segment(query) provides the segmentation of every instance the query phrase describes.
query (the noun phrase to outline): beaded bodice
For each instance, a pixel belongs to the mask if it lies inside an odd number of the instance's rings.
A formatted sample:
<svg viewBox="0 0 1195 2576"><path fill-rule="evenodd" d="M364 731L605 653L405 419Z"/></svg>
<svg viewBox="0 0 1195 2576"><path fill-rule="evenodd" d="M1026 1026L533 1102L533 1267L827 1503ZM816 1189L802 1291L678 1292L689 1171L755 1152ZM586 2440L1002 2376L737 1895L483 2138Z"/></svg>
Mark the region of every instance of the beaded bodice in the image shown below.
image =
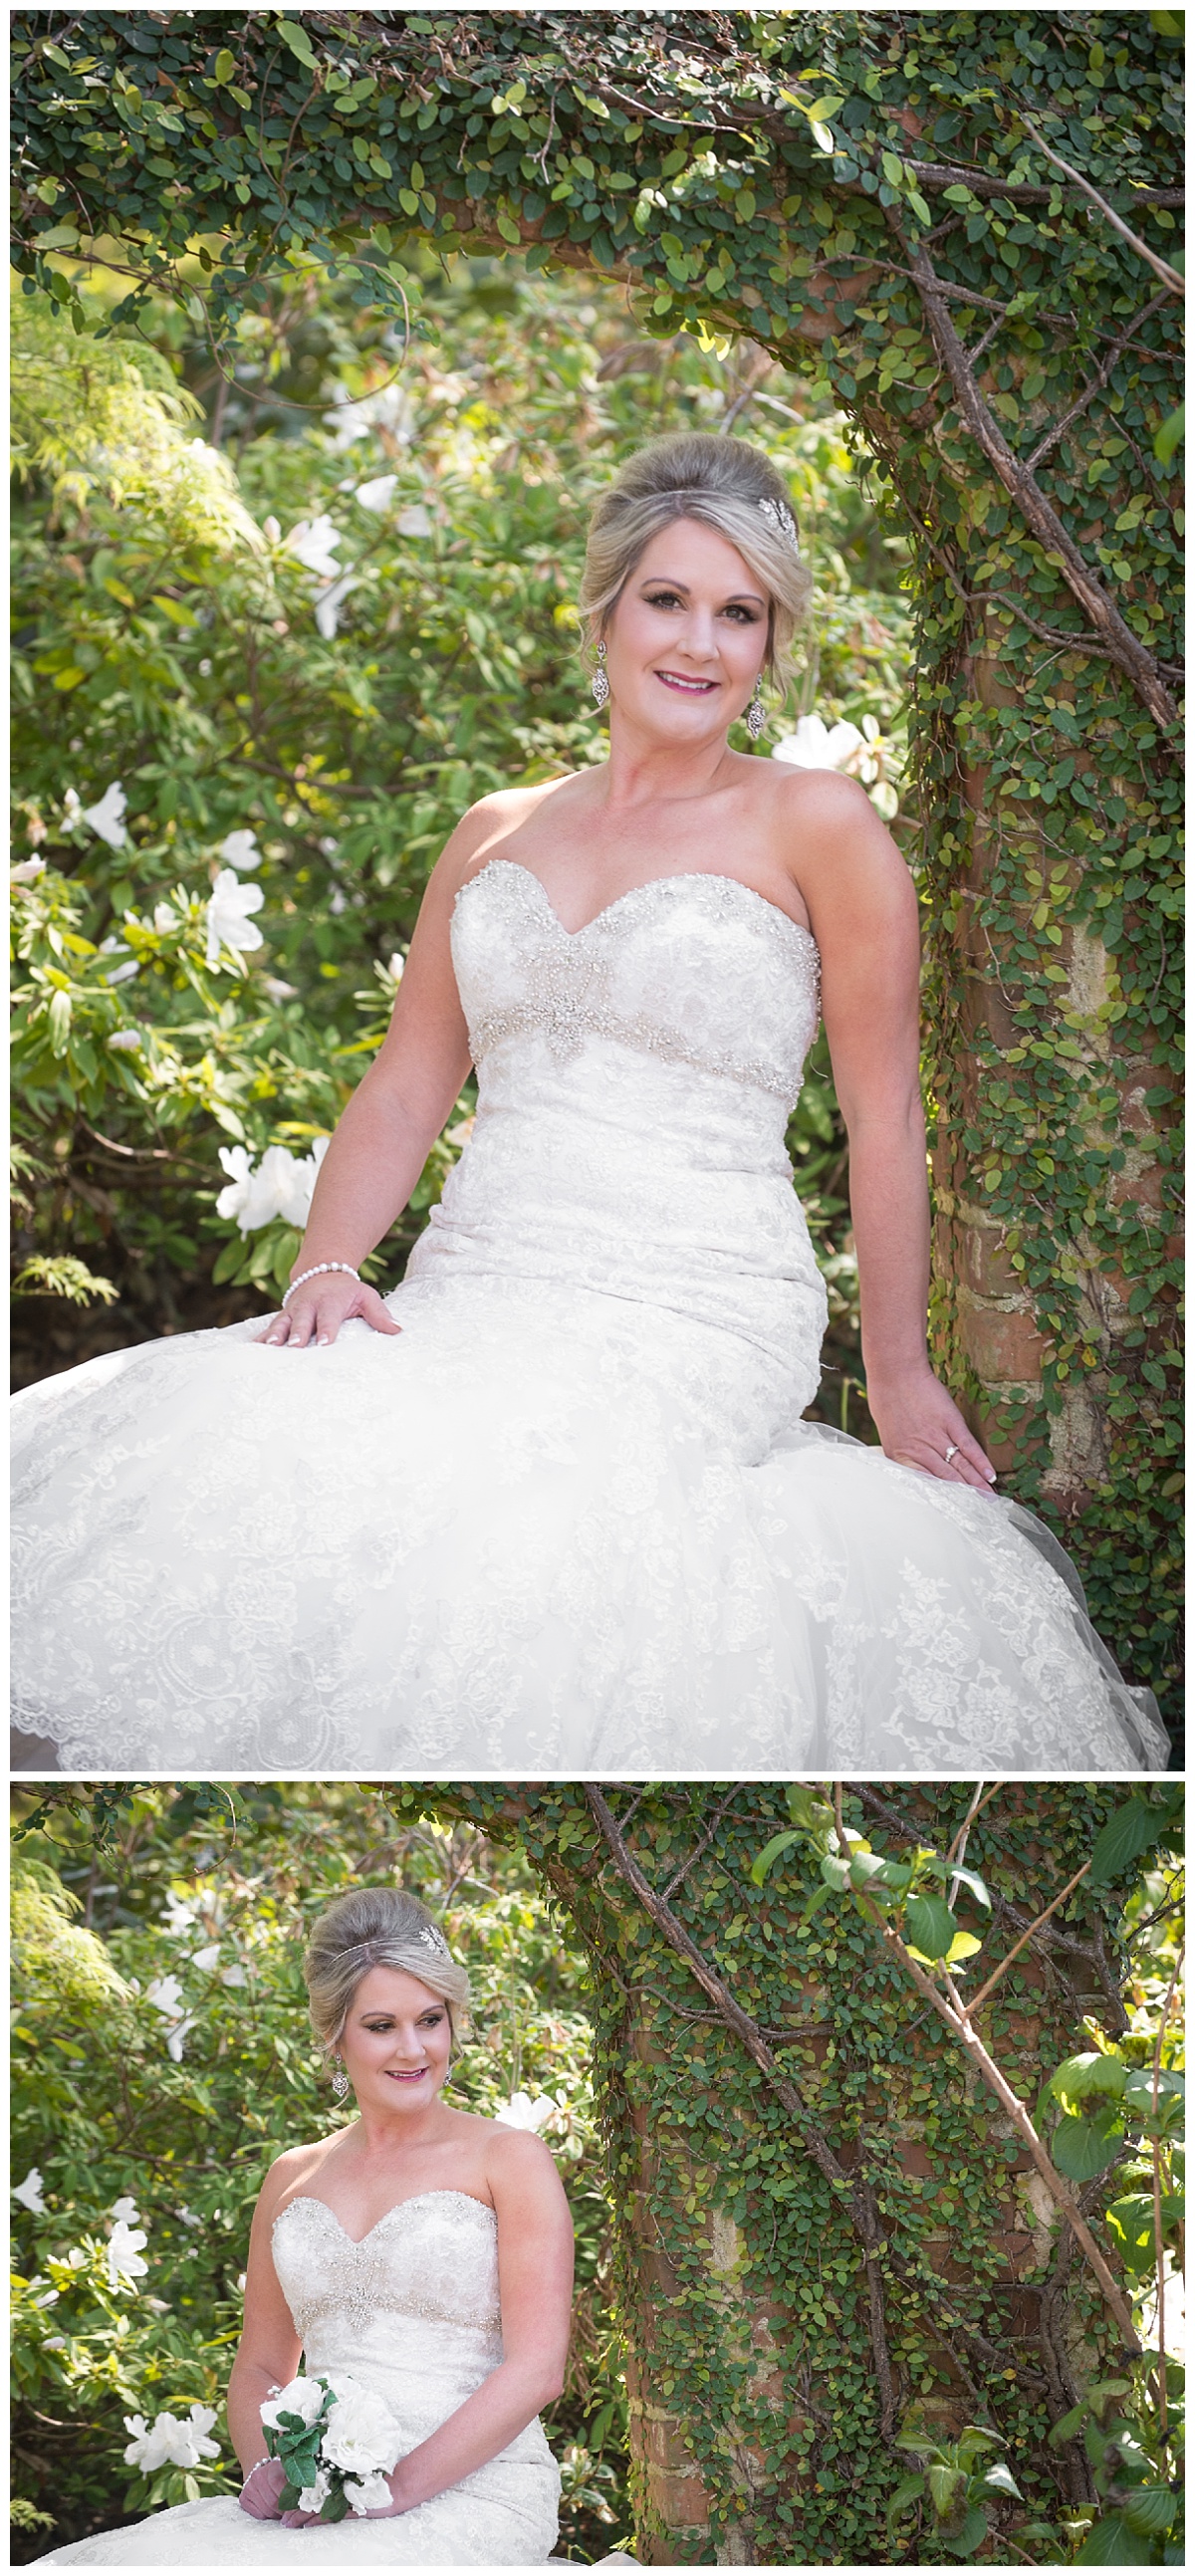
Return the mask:
<svg viewBox="0 0 1195 2576"><path fill-rule="evenodd" d="M496 2218L492 2209L468 2195L440 2189L395 2204L359 2243L349 2236L328 2204L305 2194L287 2203L273 2224L273 2252L276 2271L311 2367L348 2366L350 2352L360 2356L361 2342L380 2332L388 2337L407 2319L483 2340L492 2365L501 2355Z"/></svg>
<svg viewBox="0 0 1195 2576"><path fill-rule="evenodd" d="M541 1035L553 1060L563 1065L578 1056L588 1038L608 1039L658 1058L769 1091L792 1109L818 1016L818 953L811 934L737 879L702 873L660 877L625 894L576 932L564 930L538 877L515 862L495 859L464 885L458 895L452 930L453 958L477 1066L508 1040Z"/></svg>

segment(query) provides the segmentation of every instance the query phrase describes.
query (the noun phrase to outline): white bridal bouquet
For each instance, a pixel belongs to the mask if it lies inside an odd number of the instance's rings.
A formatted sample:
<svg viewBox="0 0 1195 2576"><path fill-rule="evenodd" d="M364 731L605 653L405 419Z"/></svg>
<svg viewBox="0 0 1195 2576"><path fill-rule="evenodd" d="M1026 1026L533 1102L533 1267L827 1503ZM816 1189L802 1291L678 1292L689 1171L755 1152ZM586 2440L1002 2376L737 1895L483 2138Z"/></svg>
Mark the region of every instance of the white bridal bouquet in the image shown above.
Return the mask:
<svg viewBox="0 0 1195 2576"><path fill-rule="evenodd" d="M271 2395L260 2411L269 2456L280 2459L289 2481L279 2497L280 2511L299 2510L329 2522L385 2510L393 2503L387 2479L402 2453L402 2438L381 2397L346 2377L301 2376Z"/></svg>

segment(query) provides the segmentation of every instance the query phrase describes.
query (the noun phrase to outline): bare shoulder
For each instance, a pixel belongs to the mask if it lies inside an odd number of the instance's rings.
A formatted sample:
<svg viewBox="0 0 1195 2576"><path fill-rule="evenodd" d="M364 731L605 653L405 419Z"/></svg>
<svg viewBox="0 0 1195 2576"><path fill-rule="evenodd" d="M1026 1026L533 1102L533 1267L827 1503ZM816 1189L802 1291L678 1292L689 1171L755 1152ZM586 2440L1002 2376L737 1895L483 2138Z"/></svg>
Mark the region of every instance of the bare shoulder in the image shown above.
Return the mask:
<svg viewBox="0 0 1195 2576"><path fill-rule="evenodd" d="M284 2151L268 2169L259 2197L258 2208L266 2216L272 2215L295 2189L314 2176L341 2132L334 2132L331 2136L306 2143Z"/></svg>
<svg viewBox="0 0 1195 2576"><path fill-rule="evenodd" d="M513 2200L554 2200L563 2190L554 2158L544 2141L531 2131L514 2129L496 2121L479 2123L489 2131L486 2143L487 2178L496 2199L507 2195Z"/></svg>
<svg viewBox="0 0 1195 2576"><path fill-rule="evenodd" d="M885 842L899 858L896 846L861 782L838 771L799 768L789 763L777 762L772 765L776 776L774 792L778 811L793 834L841 847L857 841L876 846Z"/></svg>
<svg viewBox="0 0 1195 2576"><path fill-rule="evenodd" d="M494 790L469 807L454 830L437 865L437 876L442 872L450 881L450 891L454 893L474 869L523 827L546 800L572 785L573 772L527 785L514 785Z"/></svg>

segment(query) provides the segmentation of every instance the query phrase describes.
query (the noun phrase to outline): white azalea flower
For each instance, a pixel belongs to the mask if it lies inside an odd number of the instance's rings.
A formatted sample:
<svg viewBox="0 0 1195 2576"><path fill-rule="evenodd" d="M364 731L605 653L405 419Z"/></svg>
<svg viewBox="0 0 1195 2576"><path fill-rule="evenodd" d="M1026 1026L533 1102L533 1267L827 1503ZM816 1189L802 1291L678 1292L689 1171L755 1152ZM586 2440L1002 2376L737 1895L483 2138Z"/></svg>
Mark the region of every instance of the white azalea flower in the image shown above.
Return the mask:
<svg viewBox="0 0 1195 2576"><path fill-rule="evenodd" d="M188 2418L180 2419L166 2409L157 2415L151 2429L142 2415L124 2419L126 2429L135 2437L124 2452L125 2461L149 2475L168 2463L187 2470L196 2467L203 2457L218 2457L219 2446L206 2437L216 2419L214 2410L193 2403Z"/></svg>
<svg viewBox="0 0 1195 2576"><path fill-rule="evenodd" d="M337 633L340 610L348 596L361 584L357 575L347 571L316 596L315 614L318 631L324 640L332 641Z"/></svg>
<svg viewBox="0 0 1195 2576"><path fill-rule="evenodd" d="M330 515L324 514L313 520L300 520L290 531L285 542L286 551L294 554L297 560L323 580L334 580L343 569L336 560L334 549L340 544L341 532L336 529Z"/></svg>
<svg viewBox="0 0 1195 2576"><path fill-rule="evenodd" d="M197 2026L197 2016L191 2015L182 2018L169 2029L167 2037L167 2047L169 2056L174 2063L181 2063L184 2052L184 2043L191 2030Z"/></svg>
<svg viewBox="0 0 1195 2576"><path fill-rule="evenodd" d="M68 787L65 791L63 803L64 809L64 822L67 829L74 829L81 825L84 817L79 796L73 788Z"/></svg>
<svg viewBox="0 0 1195 2576"><path fill-rule="evenodd" d="M300 2492L297 2509L305 2513L318 2514L331 2491L332 2481L328 2470L321 2467L317 2470L314 2483ZM390 2492L387 2488L387 2501Z"/></svg>
<svg viewBox="0 0 1195 2576"><path fill-rule="evenodd" d="M840 721L828 728L819 716L809 713L799 719L795 732L784 737L771 748L773 758L804 768L844 769L866 739L860 730L850 722Z"/></svg>
<svg viewBox="0 0 1195 2576"><path fill-rule="evenodd" d="M394 2502L386 2476L376 2473L365 2480L344 2479L344 2493L352 2513L358 2517L373 2511L384 2511Z"/></svg>
<svg viewBox="0 0 1195 2576"><path fill-rule="evenodd" d="M19 884L33 884L45 872L47 863L39 857L33 857L28 860L18 864L11 869L10 874L13 881Z"/></svg>
<svg viewBox="0 0 1195 2576"><path fill-rule="evenodd" d="M215 1941L192 1955L191 1965L204 1973L211 1972L220 1954L220 1943Z"/></svg>
<svg viewBox="0 0 1195 2576"><path fill-rule="evenodd" d="M107 1046L114 1051L139 1052L143 1050L144 1041L139 1031L128 1029L112 1032L107 1039Z"/></svg>
<svg viewBox="0 0 1195 2576"><path fill-rule="evenodd" d="M549 2095L542 2095L533 2099L525 2091L517 2091L495 2116L498 2123L537 2133L541 2132L557 2109L556 2101Z"/></svg>
<svg viewBox="0 0 1195 2576"><path fill-rule="evenodd" d="M426 536L432 533L432 521L426 508L421 504L411 504L399 514L396 524L399 533L408 536Z"/></svg>
<svg viewBox="0 0 1195 2576"><path fill-rule="evenodd" d="M271 513L263 522L263 533L270 545L275 546L279 544L282 533L279 521Z"/></svg>
<svg viewBox="0 0 1195 2576"><path fill-rule="evenodd" d="M324 2401L325 2391L321 2381L300 2375L282 2388L275 2391L260 2409L263 2427L280 2430L280 2419L283 2414L297 2415L305 2427L310 2427L319 2415Z"/></svg>
<svg viewBox="0 0 1195 2576"><path fill-rule="evenodd" d="M375 393L354 400L343 385L337 385L333 395L334 408L322 415L334 448L343 448L354 443L374 426L385 429L399 444L409 444L414 431L415 421L414 407L408 393L400 383L395 382L381 388Z"/></svg>
<svg viewBox="0 0 1195 2576"><path fill-rule="evenodd" d="M241 1966L235 1965L221 1972L221 1982L226 1988L246 1987L248 1980L245 1971Z"/></svg>
<svg viewBox="0 0 1195 2576"><path fill-rule="evenodd" d="M389 978L396 987L402 980L405 968L405 956L400 952L393 952L388 960L387 971Z"/></svg>
<svg viewBox="0 0 1195 2576"><path fill-rule="evenodd" d="M149 2268L140 2251L148 2242L145 2230L131 2228L121 2220L113 2226L107 2249L109 2284L114 2293L120 2288L122 2281L131 2281L146 2274Z"/></svg>
<svg viewBox="0 0 1195 2576"><path fill-rule="evenodd" d="M265 977L263 981L263 987L270 999L279 1004L288 999L296 997L299 988L294 987L281 978Z"/></svg>
<svg viewBox="0 0 1195 2576"><path fill-rule="evenodd" d="M111 2207L109 2214L113 2220L131 2226L137 2223L140 2215L138 2205L131 2195L122 2195Z"/></svg>
<svg viewBox="0 0 1195 2576"><path fill-rule="evenodd" d="M172 1975L152 1981L146 1989L146 2000L170 2020L180 2018L184 2009L181 1986L178 1976Z"/></svg>
<svg viewBox="0 0 1195 2576"><path fill-rule="evenodd" d="M263 853L257 846L255 829L250 828L234 830L227 835L221 844L219 854L228 864L237 870L246 871L256 868L261 862Z"/></svg>
<svg viewBox="0 0 1195 2576"><path fill-rule="evenodd" d="M250 917L261 908L265 900L263 889L257 884L242 885L234 870L230 868L218 872L207 910L207 941L206 962L210 970L216 967L222 944L238 952L263 945L263 936Z"/></svg>
<svg viewBox="0 0 1195 2576"><path fill-rule="evenodd" d="M205 2223L202 2216L194 2212L184 2204L178 2210L176 2214L183 2223L191 2228L202 2229Z"/></svg>
<svg viewBox="0 0 1195 2576"><path fill-rule="evenodd" d="M34 2166L29 2171L21 2184L13 2187L13 2195L33 2215L44 2214L46 2205L43 2196L43 2179L40 2169Z"/></svg>
<svg viewBox="0 0 1195 2576"><path fill-rule="evenodd" d="M318 1137L309 1156L299 1160L281 1145L268 1148L255 1169L244 1147L219 1148L221 1164L230 1177L230 1186L219 1194L216 1204L220 1216L235 1217L240 1231L246 1233L266 1225L279 1216L301 1229L306 1223L318 1170L330 1140Z"/></svg>
<svg viewBox="0 0 1195 2576"><path fill-rule="evenodd" d="M387 508L399 481L397 474L390 474L365 482L356 488L355 497L362 506L374 512L381 512Z"/></svg>
<svg viewBox="0 0 1195 2576"><path fill-rule="evenodd" d="M172 1937L182 1937L188 1935L194 1927L197 1917L196 1908L171 1892L165 1900L165 1910L159 1927Z"/></svg>
<svg viewBox="0 0 1195 2576"><path fill-rule="evenodd" d="M106 790L102 799L93 807L82 810L82 818L91 828L93 832L115 850L123 849L128 838L123 820L127 802L121 783L115 782Z"/></svg>

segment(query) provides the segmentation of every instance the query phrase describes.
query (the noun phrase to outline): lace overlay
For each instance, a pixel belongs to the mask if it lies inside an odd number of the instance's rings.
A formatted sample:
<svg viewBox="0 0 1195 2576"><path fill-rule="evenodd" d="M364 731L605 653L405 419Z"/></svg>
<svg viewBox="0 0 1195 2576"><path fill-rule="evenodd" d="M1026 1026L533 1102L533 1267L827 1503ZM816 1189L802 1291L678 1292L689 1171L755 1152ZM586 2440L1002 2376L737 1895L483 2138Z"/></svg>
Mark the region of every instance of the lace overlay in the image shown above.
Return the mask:
<svg viewBox="0 0 1195 2576"><path fill-rule="evenodd" d="M491 2209L460 2192L424 2193L393 2207L359 2245L348 2237L328 2205L303 2195L286 2204L273 2226L275 2267L311 2372L340 2370L381 2393L402 2430L404 2454L425 2439L467 2399L502 2359L495 2216ZM292 2531L245 2516L233 2499L214 2500L153 2515L132 2530L49 2553L49 2564L179 2566L538 2565L550 2559L557 2537L558 2471L537 2420L492 2460L444 2493L403 2516Z"/></svg>
<svg viewBox="0 0 1195 2576"><path fill-rule="evenodd" d="M1164 1763L1166 1740L1148 1694L1127 1689L1086 1620L1072 1569L1039 1525L1013 1505L928 1479L801 1417L817 1389L826 1300L783 1142L817 1016L817 955L809 934L736 879L674 875L633 891L576 934L565 932L534 875L499 859L461 889L452 928L454 966L479 1066L473 1134L389 1304L402 1336L386 1340L350 1323L329 1350L264 1349L258 1322L118 1353L33 1387L17 1400L13 1674L16 1723L55 1741L67 1769L400 1772L675 1770L775 1773L827 1765L1121 1770Z"/></svg>

